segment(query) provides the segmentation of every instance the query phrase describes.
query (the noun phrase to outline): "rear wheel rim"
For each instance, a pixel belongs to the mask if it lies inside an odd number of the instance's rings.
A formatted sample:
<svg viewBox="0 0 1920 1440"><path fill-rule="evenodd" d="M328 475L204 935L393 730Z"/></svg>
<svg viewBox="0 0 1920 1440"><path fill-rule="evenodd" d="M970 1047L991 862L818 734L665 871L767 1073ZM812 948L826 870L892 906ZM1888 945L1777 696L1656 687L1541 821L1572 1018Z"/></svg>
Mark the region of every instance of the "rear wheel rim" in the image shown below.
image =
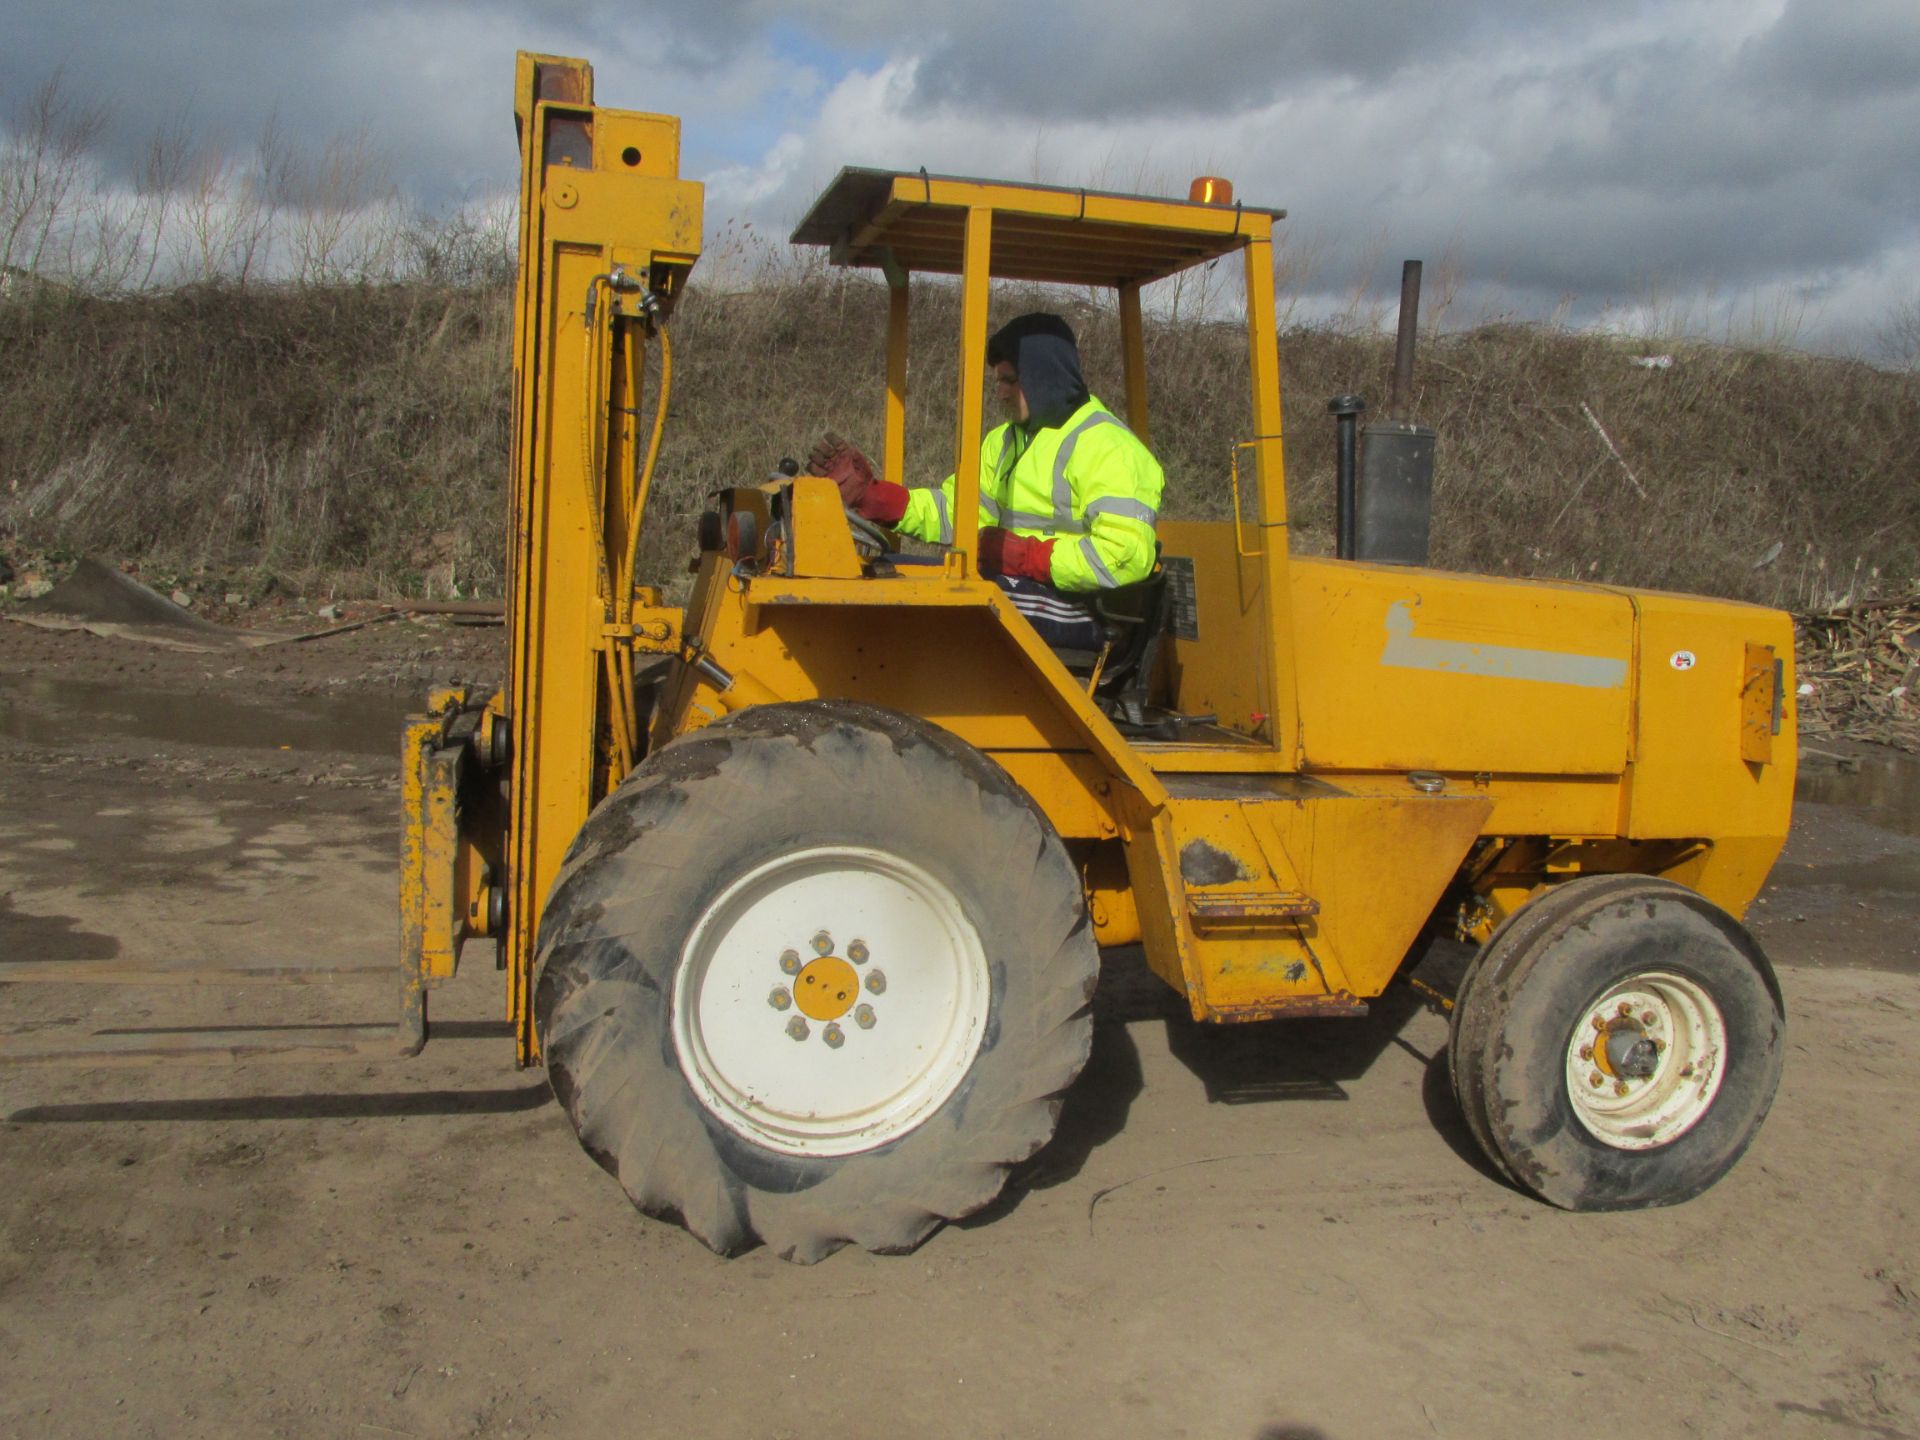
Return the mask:
<svg viewBox="0 0 1920 1440"><path fill-rule="evenodd" d="M919 866L888 852L857 846L817 846L782 855L740 876L705 907L689 933L675 977L670 1028L680 1068L703 1107L725 1128L757 1145L790 1155L834 1157L870 1151L912 1132L947 1101L971 1067L985 1032L992 987L979 935L952 890Z"/></svg>
<svg viewBox="0 0 1920 1440"><path fill-rule="evenodd" d="M1708 1113L1721 1086L1727 1062L1727 1026L1718 1004L1699 982L1673 972L1653 971L1630 976L1614 984L1583 1009L1568 1041L1565 1074L1571 1109L1583 1128L1599 1142L1620 1150L1646 1151L1670 1144L1691 1130ZM1656 1049L1649 1074L1618 1062L1643 1041Z"/></svg>

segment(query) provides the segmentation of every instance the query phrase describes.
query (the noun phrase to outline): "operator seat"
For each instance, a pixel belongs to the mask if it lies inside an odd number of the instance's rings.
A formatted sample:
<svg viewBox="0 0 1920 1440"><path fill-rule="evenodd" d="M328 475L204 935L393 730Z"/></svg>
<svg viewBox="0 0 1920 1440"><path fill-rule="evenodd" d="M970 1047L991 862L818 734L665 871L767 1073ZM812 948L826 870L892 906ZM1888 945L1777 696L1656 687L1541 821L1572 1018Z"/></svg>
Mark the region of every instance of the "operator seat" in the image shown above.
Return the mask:
<svg viewBox="0 0 1920 1440"><path fill-rule="evenodd" d="M1161 637L1167 626L1171 601L1166 572L1157 559L1150 576L1133 584L1094 594L1090 607L1109 637L1106 647L1099 651L1058 648L1054 652L1071 673L1090 680L1098 673L1093 692L1095 703L1125 733L1144 733L1159 729L1165 719L1148 704L1148 690Z"/></svg>

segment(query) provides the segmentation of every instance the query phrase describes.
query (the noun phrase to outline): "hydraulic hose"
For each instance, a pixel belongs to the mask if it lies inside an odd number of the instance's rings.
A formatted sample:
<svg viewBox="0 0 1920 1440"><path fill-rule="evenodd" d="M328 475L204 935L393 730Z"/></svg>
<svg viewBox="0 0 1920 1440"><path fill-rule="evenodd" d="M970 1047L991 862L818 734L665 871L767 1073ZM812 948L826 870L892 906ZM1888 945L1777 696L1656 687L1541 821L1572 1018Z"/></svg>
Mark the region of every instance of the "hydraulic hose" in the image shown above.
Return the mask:
<svg viewBox="0 0 1920 1440"><path fill-rule="evenodd" d="M621 558L616 595L620 595L620 605L631 605L634 598L634 572L639 561L639 516L646 512L647 494L653 490L653 471L660 461L660 436L666 433L666 402L674 389L674 341L664 325L655 320L655 331L660 337L660 391L653 404L653 432L647 441L647 457L638 469L627 507L626 552ZM628 769L642 750L638 711L634 704L634 653L629 645L619 645L612 651L624 728L622 748Z"/></svg>
<svg viewBox="0 0 1920 1440"><path fill-rule="evenodd" d="M596 277L589 283L584 310L585 344L581 447L590 522L595 541L608 622L624 623L633 596L639 524L660 453L672 381L671 339L651 295L641 301L641 311L651 319L661 344L661 376L649 444L626 507L628 525L620 569L613 571L608 548L601 486L602 456L593 431L606 412L600 401L601 331L597 321L597 292L602 283L615 290L623 289L624 272ZM622 775L631 770L641 746L640 724L633 698L635 671L631 647L616 643L603 652L616 753L613 758ZM631 365L633 389L638 390L638 365Z"/></svg>
<svg viewBox="0 0 1920 1440"><path fill-rule="evenodd" d="M625 550L620 571L620 594L629 606L634 591L640 521L650 489L662 442L672 382L672 347L668 328L656 318L655 327L661 346L661 370L653 424L644 463L640 468L627 510L628 521ZM617 646L617 668L620 674L627 725L627 752L629 757L641 754L640 718L634 705L635 661L630 645Z"/></svg>
<svg viewBox="0 0 1920 1440"><path fill-rule="evenodd" d="M653 424L645 461L637 479L628 509L629 522L621 573L621 594L630 600L633 593L640 519L648 496L662 441L672 383L672 349L669 331L665 324L656 320L655 325L661 348L661 374Z"/></svg>
<svg viewBox="0 0 1920 1440"><path fill-rule="evenodd" d="M596 293L602 283L612 284L610 276L596 276L589 284L583 314L584 353L583 363L581 421L581 455L590 529L594 537L600 582L611 612L614 593L604 525L603 506L600 486L601 458L595 439L596 424L604 422L604 407L599 403L600 381L600 330L597 320Z"/></svg>

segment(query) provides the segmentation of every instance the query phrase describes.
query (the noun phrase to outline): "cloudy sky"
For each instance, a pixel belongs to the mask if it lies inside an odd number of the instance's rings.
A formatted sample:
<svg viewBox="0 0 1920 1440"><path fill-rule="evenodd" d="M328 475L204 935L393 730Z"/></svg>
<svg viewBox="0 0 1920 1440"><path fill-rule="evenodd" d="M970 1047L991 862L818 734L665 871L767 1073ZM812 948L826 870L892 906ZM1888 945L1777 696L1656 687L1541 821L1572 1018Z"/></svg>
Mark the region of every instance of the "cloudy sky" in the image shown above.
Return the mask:
<svg viewBox="0 0 1920 1440"><path fill-rule="evenodd" d="M1197 172L1229 175L1247 202L1288 208L1293 287L1306 314L1341 309L1359 284L1392 294L1404 256L1455 278L1458 322L1500 314L1628 325L1652 312L1725 333L1792 331L1801 344L1868 351L1891 303L1920 290L1920 0L1708 0L1598 4L1560 0L1109 0L984 0L943 8L897 0L540 0L404 3L393 0L166 0L149 8L93 0L0 0L0 110L59 69L70 93L112 106L108 163L132 168L149 134L184 115L203 140L243 149L271 115L300 144L364 129L410 197L439 206L510 190L515 163L510 116L513 51L524 47L590 58L601 103L682 115L684 172L707 181L709 225L747 219L783 236L840 164L865 164L1179 193Z"/></svg>

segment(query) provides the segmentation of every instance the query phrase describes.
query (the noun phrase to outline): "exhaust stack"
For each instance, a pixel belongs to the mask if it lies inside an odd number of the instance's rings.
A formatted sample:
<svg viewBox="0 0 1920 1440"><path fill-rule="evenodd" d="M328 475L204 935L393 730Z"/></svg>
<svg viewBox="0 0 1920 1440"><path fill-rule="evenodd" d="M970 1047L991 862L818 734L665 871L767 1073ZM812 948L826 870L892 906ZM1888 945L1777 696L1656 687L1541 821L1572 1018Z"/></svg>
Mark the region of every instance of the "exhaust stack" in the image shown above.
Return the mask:
<svg viewBox="0 0 1920 1440"><path fill-rule="evenodd" d="M1429 557L1432 482L1436 442L1435 431L1409 419L1422 263L1411 259L1404 264L1395 365L1387 417L1364 427L1355 475L1353 428L1364 403L1358 396L1340 396L1328 404L1339 425L1339 556L1378 563L1425 565Z"/></svg>

